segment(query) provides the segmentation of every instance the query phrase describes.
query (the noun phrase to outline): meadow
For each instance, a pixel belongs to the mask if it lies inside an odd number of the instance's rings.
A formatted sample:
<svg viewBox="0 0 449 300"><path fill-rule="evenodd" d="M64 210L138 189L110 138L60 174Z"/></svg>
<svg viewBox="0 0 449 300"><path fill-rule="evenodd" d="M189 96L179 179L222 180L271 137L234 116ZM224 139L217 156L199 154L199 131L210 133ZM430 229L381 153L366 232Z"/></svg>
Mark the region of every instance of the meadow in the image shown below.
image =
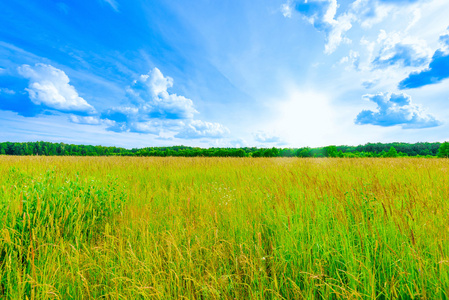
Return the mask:
<svg viewBox="0 0 449 300"><path fill-rule="evenodd" d="M131 157L38 157L0 156L0 299L449 299L449 159L387 158L344 159L340 158L215 158Z"/></svg>

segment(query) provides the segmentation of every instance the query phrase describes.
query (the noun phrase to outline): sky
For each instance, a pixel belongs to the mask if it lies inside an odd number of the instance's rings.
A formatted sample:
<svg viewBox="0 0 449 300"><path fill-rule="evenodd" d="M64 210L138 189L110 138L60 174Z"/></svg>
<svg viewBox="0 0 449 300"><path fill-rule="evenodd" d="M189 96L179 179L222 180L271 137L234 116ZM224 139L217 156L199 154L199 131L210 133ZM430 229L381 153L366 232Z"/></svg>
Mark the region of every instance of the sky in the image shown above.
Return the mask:
<svg viewBox="0 0 449 300"><path fill-rule="evenodd" d="M317 147L329 145L357 145L372 142L440 142L449 140L449 4L446 0L235 0L220 1L202 0L183 1L133 0L13 0L0 3L0 141L22 142L41 141L125 147L129 148L180 145L204 147Z"/></svg>

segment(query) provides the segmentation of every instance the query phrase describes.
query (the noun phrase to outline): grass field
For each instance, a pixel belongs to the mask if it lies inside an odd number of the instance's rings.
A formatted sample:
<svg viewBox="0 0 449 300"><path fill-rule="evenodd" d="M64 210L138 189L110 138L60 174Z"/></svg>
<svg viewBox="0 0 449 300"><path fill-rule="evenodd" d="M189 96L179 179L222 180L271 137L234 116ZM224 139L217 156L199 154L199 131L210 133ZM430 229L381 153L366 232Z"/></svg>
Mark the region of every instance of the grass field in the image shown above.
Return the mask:
<svg viewBox="0 0 449 300"><path fill-rule="evenodd" d="M16 157L0 156L0 299L315 299L449 299L449 159L326 159L212 158Z"/></svg>

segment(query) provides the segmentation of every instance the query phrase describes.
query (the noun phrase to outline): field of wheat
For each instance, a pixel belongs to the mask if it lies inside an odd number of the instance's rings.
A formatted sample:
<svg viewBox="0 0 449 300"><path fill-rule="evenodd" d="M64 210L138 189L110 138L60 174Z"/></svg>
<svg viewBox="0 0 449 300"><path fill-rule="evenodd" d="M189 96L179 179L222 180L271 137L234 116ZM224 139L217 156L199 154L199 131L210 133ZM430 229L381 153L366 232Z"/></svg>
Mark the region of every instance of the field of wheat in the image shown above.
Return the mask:
<svg viewBox="0 0 449 300"><path fill-rule="evenodd" d="M375 159L197 158L51 157L18 157L0 156L0 299L395 299L449 299L449 159Z"/></svg>

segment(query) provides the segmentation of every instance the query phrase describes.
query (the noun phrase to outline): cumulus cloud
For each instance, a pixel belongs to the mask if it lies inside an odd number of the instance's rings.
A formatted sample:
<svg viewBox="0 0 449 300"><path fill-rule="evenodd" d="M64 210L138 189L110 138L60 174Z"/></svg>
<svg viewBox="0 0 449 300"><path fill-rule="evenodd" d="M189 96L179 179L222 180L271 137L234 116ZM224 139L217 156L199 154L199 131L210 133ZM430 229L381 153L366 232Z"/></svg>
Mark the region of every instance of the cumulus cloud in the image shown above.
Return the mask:
<svg viewBox="0 0 449 300"><path fill-rule="evenodd" d="M131 103L127 106L114 107L103 112L101 118L113 121L107 130L119 132L125 131L143 133L159 134L165 128L172 130L178 130L184 126L184 121L193 120L194 114L198 113L194 108L192 100L178 95L169 93L167 90L173 86L173 79L170 77L165 77L159 69L155 68L147 74L142 75L127 89L128 97Z"/></svg>
<svg viewBox="0 0 449 300"><path fill-rule="evenodd" d="M354 23L358 23L364 28L370 28L375 24L379 23L385 19L392 11L396 11L399 6L418 2L418 0L355 0L342 12L337 0L289 0L281 6L281 11L285 17L291 17L293 9L298 12L311 24L319 31L325 32L326 36L325 54L332 54L340 45L344 43L348 44L352 42L347 36L347 32L353 27ZM397 51L403 54L409 50L417 50L415 49L409 49L405 46L397 45ZM415 14L410 27L420 18L420 12L418 9L413 12Z"/></svg>
<svg viewBox="0 0 449 300"><path fill-rule="evenodd" d="M278 135L274 133L270 133L262 131L258 131L258 132L253 133L254 140L260 143L265 144L275 144L278 146L286 145L287 143L283 140Z"/></svg>
<svg viewBox="0 0 449 300"><path fill-rule="evenodd" d="M405 129L413 129L435 127L441 124L435 117L430 114L425 113L419 105L413 104L410 96L403 93L396 94L392 93L381 93L373 95L370 94L362 96L365 100L373 102L377 104L377 111L365 110L359 113L354 122L359 125L363 125L368 124L382 126L386 127L398 125Z"/></svg>
<svg viewBox="0 0 449 300"><path fill-rule="evenodd" d="M377 41L381 46L378 54L372 62L373 68L386 68L390 66L398 65L405 67L419 67L429 62L431 51L425 41L409 37L402 37L400 33L395 32L388 34L383 30L381 30Z"/></svg>
<svg viewBox="0 0 449 300"><path fill-rule="evenodd" d="M399 89L411 89L438 83L447 78L449 78L449 34L445 34L440 37L441 48L435 51L430 62L429 66L425 69L421 71L411 73L409 76L399 83Z"/></svg>
<svg viewBox="0 0 449 300"><path fill-rule="evenodd" d="M291 16L292 6L311 24L318 30L326 33L327 37L327 42L325 46L325 53L330 54L334 52L341 43L350 43L351 41L344 35L352 26L352 22L355 17L352 13L346 13L342 14L337 17L337 13L338 5L337 0L291 0L282 5L281 9L285 17Z"/></svg>
<svg viewBox="0 0 449 300"><path fill-rule="evenodd" d="M214 123L206 122L199 120L193 120L187 124L180 132L175 135L175 137L185 139L209 138L222 138L230 133L228 129L222 125L218 123Z"/></svg>
<svg viewBox="0 0 449 300"><path fill-rule="evenodd" d="M194 109L193 101L183 96L180 96L176 94L170 94L167 90L173 86L173 79L170 77L165 77L158 68L155 68L146 75L141 75L138 79L134 81L131 87L127 90L131 100L139 106L139 110L141 114L147 114L149 117L165 119L189 119L193 118L194 114L199 113Z"/></svg>
<svg viewBox="0 0 449 300"><path fill-rule="evenodd" d="M38 63L34 67L27 65L23 65L17 69L21 76L29 80L29 84L26 90L28 92L30 100L36 105L41 105L51 109L63 112L70 112L76 114L91 114L95 113L95 109L84 99L79 96L75 88L71 85L68 76L61 70L49 65Z"/></svg>
<svg viewBox="0 0 449 300"><path fill-rule="evenodd" d="M192 100L185 97L169 93L168 89L174 86L172 77L165 77L159 69L155 68L147 74L141 75L127 90L129 99L131 103L126 106L115 107L107 110L101 114L101 119L109 121L107 130L117 132L132 132L158 135L171 133L174 137L187 139L204 138L220 138L226 135L230 131L225 127L218 123L212 123L194 119L194 115L198 113L194 107Z"/></svg>
<svg viewBox="0 0 449 300"><path fill-rule="evenodd" d="M140 76L126 90L127 94L126 105L106 109L100 114L78 94L76 90L70 83L68 76L61 70L47 64L36 64L35 66L23 65L17 69L20 76L12 78L3 76L2 84L7 84L8 88L0 86L0 109L13 111L27 117L32 117L46 112L57 111L69 114L68 118L70 122L77 124L106 126L106 130L116 132L130 132L156 135L164 139L180 138L185 139L210 138L221 138L229 134L229 130L221 124L194 119L198 112L195 108L192 100L168 91L173 87L173 78L163 75L159 69L155 68L148 73Z"/></svg>

